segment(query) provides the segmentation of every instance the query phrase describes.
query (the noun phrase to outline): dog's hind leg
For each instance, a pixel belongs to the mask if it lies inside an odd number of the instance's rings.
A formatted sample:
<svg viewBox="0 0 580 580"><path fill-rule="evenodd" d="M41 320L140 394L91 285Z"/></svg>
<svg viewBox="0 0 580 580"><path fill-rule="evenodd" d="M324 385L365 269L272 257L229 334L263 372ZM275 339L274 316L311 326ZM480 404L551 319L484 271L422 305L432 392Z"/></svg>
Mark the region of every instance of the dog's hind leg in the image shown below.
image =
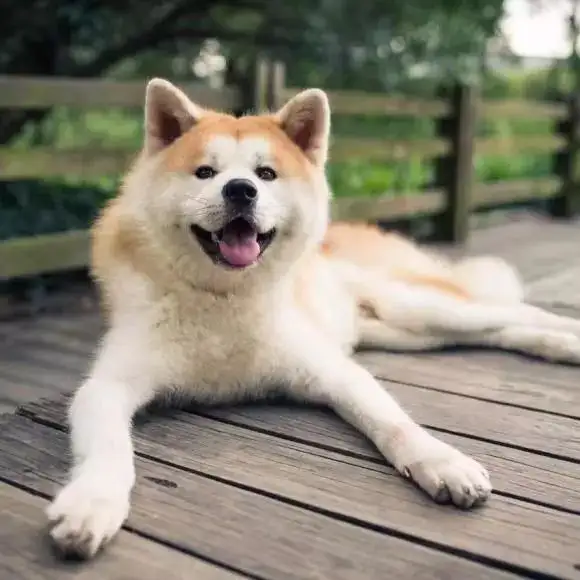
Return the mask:
<svg viewBox="0 0 580 580"><path fill-rule="evenodd" d="M580 336L580 320L574 318L553 313L538 306L523 303L513 306L517 311L526 325L549 330L556 330L574 333Z"/></svg>
<svg viewBox="0 0 580 580"><path fill-rule="evenodd" d="M440 336L435 336L423 334L417 334L397 328L389 326L380 320L376 319L364 318L359 323L359 339L358 346L364 348L375 349L375 348L401 352L417 352L434 350L442 348L448 344L447 340Z"/></svg>
<svg viewBox="0 0 580 580"><path fill-rule="evenodd" d="M570 332L533 327L511 326L496 331L468 334L427 335L414 333L391 327L377 319L366 319L360 323L359 348L382 349L394 352L415 352L432 351L454 346L468 346L497 348L533 356L555 363L580 364L580 337Z"/></svg>
<svg viewBox="0 0 580 580"><path fill-rule="evenodd" d="M538 326L535 322L528 320L528 312L515 304L506 305L485 303L459 297L428 286L398 282L388 282L384 284L365 284L359 282L359 295L361 304L374 313L375 317L383 321L389 326L423 335L452 336L475 334L497 330L510 326L519 325Z"/></svg>
<svg viewBox="0 0 580 580"><path fill-rule="evenodd" d="M478 336L463 336L459 344L475 346L485 346L518 352L536 357L552 362L580 365L580 337L570 332L533 327L519 326L512 326L496 331L488 332Z"/></svg>

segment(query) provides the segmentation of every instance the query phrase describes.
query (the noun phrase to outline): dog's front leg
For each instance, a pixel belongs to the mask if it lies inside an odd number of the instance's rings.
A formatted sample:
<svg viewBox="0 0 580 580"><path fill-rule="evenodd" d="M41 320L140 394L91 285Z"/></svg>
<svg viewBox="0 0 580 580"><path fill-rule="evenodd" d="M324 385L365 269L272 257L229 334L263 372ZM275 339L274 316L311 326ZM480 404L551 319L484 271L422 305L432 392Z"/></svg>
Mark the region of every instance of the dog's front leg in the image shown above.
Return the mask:
<svg viewBox="0 0 580 580"><path fill-rule="evenodd" d="M135 479L131 433L132 418L135 412L152 398L154 393L152 374L140 366L142 357L136 360L127 353L127 341L110 341L104 346L90 377L80 387L74 397L69 413L74 466L69 483L62 489L48 509L47 514L52 525L50 534L56 546L64 555L85 558L91 558L100 547L116 534L127 517L129 510L130 495Z"/></svg>
<svg viewBox="0 0 580 580"><path fill-rule="evenodd" d="M316 402L329 405L343 418L369 437L389 462L404 476L413 480L436 501L440 503L452 502L462 508L470 508L485 501L491 493L491 485L487 471L475 460L436 438L412 420L389 393L382 387L368 371L344 355L325 349L303 348L295 367L304 370L292 383L294 394Z"/></svg>

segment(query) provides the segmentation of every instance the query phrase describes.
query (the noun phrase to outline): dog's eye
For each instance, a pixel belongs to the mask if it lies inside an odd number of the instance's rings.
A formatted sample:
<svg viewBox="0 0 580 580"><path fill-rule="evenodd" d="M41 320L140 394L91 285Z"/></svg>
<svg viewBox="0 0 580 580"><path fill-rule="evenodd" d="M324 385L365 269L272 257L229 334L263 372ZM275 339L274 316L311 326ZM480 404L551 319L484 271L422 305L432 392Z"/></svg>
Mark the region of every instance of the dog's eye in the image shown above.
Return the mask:
<svg viewBox="0 0 580 580"><path fill-rule="evenodd" d="M209 179L214 177L218 173L215 169L210 166L206 165L201 165L203 166L198 167L195 172L195 176L199 179Z"/></svg>
<svg viewBox="0 0 580 580"><path fill-rule="evenodd" d="M272 168L264 166L256 168L255 172L258 178L264 181L272 181L277 178L277 174Z"/></svg>

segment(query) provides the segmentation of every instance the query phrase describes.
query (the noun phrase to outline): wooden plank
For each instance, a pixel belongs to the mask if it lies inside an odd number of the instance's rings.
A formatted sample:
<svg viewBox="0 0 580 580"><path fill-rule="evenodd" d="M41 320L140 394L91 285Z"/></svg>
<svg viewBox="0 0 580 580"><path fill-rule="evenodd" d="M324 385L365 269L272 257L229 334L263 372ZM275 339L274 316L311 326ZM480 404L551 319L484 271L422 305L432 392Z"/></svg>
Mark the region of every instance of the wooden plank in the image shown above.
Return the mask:
<svg viewBox="0 0 580 580"><path fill-rule="evenodd" d="M405 140L362 138L344 137L338 136L333 139L330 149L330 163L337 163L355 160L376 161L400 161L412 158L429 158L448 153L450 145L445 139L413 139Z"/></svg>
<svg viewBox="0 0 580 580"><path fill-rule="evenodd" d="M441 99L424 100L402 96L387 96L383 94L375 94L359 91L331 91L326 91L329 97L331 108L334 114L355 115L382 115L405 116L438 117L446 114L449 109L448 103ZM294 87L288 87L281 91L281 101L288 100L304 89Z"/></svg>
<svg viewBox="0 0 580 580"><path fill-rule="evenodd" d="M561 269L552 273L548 276L544 276L536 280L528 286L528 298L536 303L555 304L572 308L580 309L580 286L577 284L580 279L580 260L575 263L565 262L561 264Z"/></svg>
<svg viewBox="0 0 580 580"><path fill-rule="evenodd" d="M433 353L410 354L379 352L361 352L357 354L357 360L379 378L438 390L455 394L524 407L542 412L550 412L580 419L580 398L577 385L580 379L580 369L561 365L554 365L502 352L474 350L448 351Z"/></svg>
<svg viewBox="0 0 580 580"><path fill-rule="evenodd" d="M580 465L560 460L448 433L434 433L448 443L481 460L491 472L495 493L501 494L573 513L580 514ZM310 446L307 451L316 455L329 456L326 452L337 453L366 460L384 466L385 460L366 438L331 412L319 408L275 405L255 405L199 411L203 416L223 422L234 427L240 427ZM66 405L69 397L63 397L56 401L43 400L26 404L18 411L23 415L56 427L64 428L66 424ZM151 423L139 426L136 432L138 437L153 437L155 441L162 443L167 439L156 429L174 428L156 414L147 414L143 417ZM179 420L194 424L196 431L203 422L195 415L172 413L168 421ZM238 434L227 437L236 440L247 435ZM223 429L214 424L211 429ZM342 456L339 461L351 461Z"/></svg>
<svg viewBox="0 0 580 580"><path fill-rule="evenodd" d="M554 177L549 177L545 178L520 180L504 180L492 183L478 183L473 186L472 195L472 209L480 209L508 203L552 198L559 193L561 186L561 179Z"/></svg>
<svg viewBox="0 0 580 580"><path fill-rule="evenodd" d="M3 179L16 179L45 178L65 176L72 176L86 178L98 178L104 176L116 176L125 172L137 154L135 150L104 148L96 149L92 148L56 149L44 147L38 147L22 150L5 147L0 147L0 173Z"/></svg>
<svg viewBox="0 0 580 580"><path fill-rule="evenodd" d="M36 77L12 75L0 75L0 108L25 109L41 109L54 106L68 106L78 108L139 107L144 106L146 80L130 81L120 81L111 79L99 78ZM219 109L232 110L236 105L239 98L238 91L233 87L214 89L200 82L193 82L182 83L174 81L192 100L203 106Z"/></svg>
<svg viewBox="0 0 580 580"><path fill-rule="evenodd" d="M464 436L428 428L435 436L482 461L491 472L495 492L580 514L580 466L574 463L508 447L489 441L481 441ZM332 450L380 461L384 461L365 438L331 413L315 409L301 409L276 406L252 407L248 406L235 409L215 409L202 411L204 415L238 425Z"/></svg>
<svg viewBox="0 0 580 580"><path fill-rule="evenodd" d="M90 250L90 233L85 230L71 230L66 232L53 234L47 234L29 237L15 238L8 240L0 241L0 280L9 278L39 274L85 267L88 263Z"/></svg>
<svg viewBox="0 0 580 580"><path fill-rule="evenodd" d="M480 440L540 454L565 461L574 462L580 460L580 439L578 435L577 420L565 417L553 417L540 412L483 401L448 393L386 381L380 381L389 391L418 422L430 428L440 431L469 436ZM246 418L246 411L243 407L236 415L236 421L241 419L255 421L251 414ZM223 416L219 410L207 410L204 414L217 417ZM259 428L261 418L251 425Z"/></svg>
<svg viewBox="0 0 580 580"><path fill-rule="evenodd" d="M136 443L137 450L150 458L157 458L227 481L327 512L382 528L473 554L478 559L495 559L510 566L556 572L542 556L543 563L533 556L533 543L549 540L550 532L570 521L569 538L562 537L558 554L552 553L561 574L564 570L563 563L576 555L573 548L580 537L580 520L571 515L533 506L508 498L494 497L488 507L464 517L455 510L435 505L383 464L374 464L320 450L315 451L298 443L278 440L266 435L221 424L199 417L181 413L171 417L149 422L139 428ZM519 538L527 538L526 545L532 554L511 555ZM466 538L463 526L467 526L470 539ZM194 432L196 444L193 451L191 443ZM498 534L498 525L502 527L502 534Z"/></svg>
<svg viewBox="0 0 580 580"><path fill-rule="evenodd" d="M513 118L537 118L556 119L565 117L568 113L565 104L560 103L513 99L505 99L503 100L487 100L480 103L478 114L488 119L504 117Z"/></svg>
<svg viewBox="0 0 580 580"><path fill-rule="evenodd" d="M576 262L579 256L580 234L579 221L557 222L547 217L528 216L522 220L473 231L464 248L453 248L455 256L470 255L493 254L502 257L516 266L527 284L536 279L550 275L561 270L563 264L570 264Z"/></svg>
<svg viewBox="0 0 580 580"><path fill-rule="evenodd" d="M60 329L53 316L40 316L19 324L4 323L0 325L0 343L2 350L0 357L10 358L10 353L4 354L11 349L44 349L48 351L63 351L68 354L84 357L89 357L95 349L102 325L93 323L92 327L81 329ZM72 316L77 319L77 325L91 324L94 319L88 316L76 317Z"/></svg>
<svg viewBox="0 0 580 580"><path fill-rule="evenodd" d="M387 219L401 219L421 215L432 215L441 211L445 206L445 199L442 190L433 189L425 191L409 192L395 195L391 194L376 196L341 197L334 199L331 208L333 219L354 221L358 220L373 221Z"/></svg>
<svg viewBox="0 0 580 580"><path fill-rule="evenodd" d="M435 435L448 443L481 460L491 472L495 493L501 494L573 513L580 514L580 465L453 434L436 432ZM322 409L276 405L264 406L259 405L222 409L200 410L203 416L235 426L251 429L288 440L314 446L309 452L326 456L323 450L344 454L384 465L385 460L367 439L331 412ZM66 402L69 397L63 397L57 401L43 400L26 404L18 411L23 415L62 429L66 424ZM144 417L151 420L153 426L138 427L137 435L146 437L157 421L164 422L155 414ZM171 416L189 422L198 420L194 416L175 413Z"/></svg>
<svg viewBox="0 0 580 580"><path fill-rule="evenodd" d="M181 550L196 553L201 557L227 566L243 573L270 580L330 578L340 580L383 577L387 572L395 577L440 578L446 569L458 578L512 578L510 574L449 554L303 508L278 498L270 497L196 473L142 458L137 458L137 483L127 527L158 541L179 545ZM64 482L68 444L65 434L16 416L3 419L0 434L0 468L4 478L43 494L53 491L54 482ZM543 564L567 571L567 539L561 537L551 553L564 560ZM564 527L564 537L575 530ZM276 471L275 462L269 470ZM193 438L203 445L203 439Z"/></svg>
<svg viewBox="0 0 580 580"><path fill-rule="evenodd" d="M38 373L45 373L47 377L54 381L60 377L64 380L68 377L67 383L73 378L78 378L89 369L90 361L90 357L84 356L72 355L55 350L50 351L36 348L38 349L12 349L9 355L2 357L2 369L0 373L17 371L27 365L33 368Z"/></svg>
<svg viewBox="0 0 580 580"><path fill-rule="evenodd" d="M89 342L94 345L99 335L105 330L104 322L99 308L95 305L92 309L82 312L66 311L68 312L55 314L52 312L36 315L38 316L18 320L19 334L35 333L37 330L56 333L60 336L62 335L81 342ZM0 333L4 335L4 323L0 327Z"/></svg>
<svg viewBox="0 0 580 580"><path fill-rule="evenodd" d="M496 137L478 138L475 142L475 154L483 156L516 156L525 153L529 154L534 153L546 154L563 149L566 145L566 140L561 135L553 134L547 134L545 135L518 135L507 138L501 137Z"/></svg>
<svg viewBox="0 0 580 580"><path fill-rule="evenodd" d="M47 502L39 497L2 483L0 487L0 544L3 556L0 560L0 576L12 580L60 580L71 577L84 580L129 580L137 578L155 580L162 578L169 580L184 580L188 578L203 580L232 580L246 577L205 562L192 556L124 531L120 532L119 539L111 544L94 565L61 561L56 558L46 538L44 509Z"/></svg>
<svg viewBox="0 0 580 580"><path fill-rule="evenodd" d="M459 395L434 391L429 389L385 381L380 381L420 423L441 429L544 454L570 461L580 461L580 440L577 420L566 417L553 418L541 412L473 399Z"/></svg>

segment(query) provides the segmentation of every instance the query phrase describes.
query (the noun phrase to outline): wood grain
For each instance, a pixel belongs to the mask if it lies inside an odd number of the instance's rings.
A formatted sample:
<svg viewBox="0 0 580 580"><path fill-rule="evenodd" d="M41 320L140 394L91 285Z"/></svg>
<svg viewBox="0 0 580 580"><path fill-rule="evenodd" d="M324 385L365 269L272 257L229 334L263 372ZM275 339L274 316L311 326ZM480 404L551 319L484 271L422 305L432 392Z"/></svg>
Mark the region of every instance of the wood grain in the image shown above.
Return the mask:
<svg viewBox="0 0 580 580"><path fill-rule="evenodd" d="M355 160L376 161L399 161L411 158L418 158L433 157L447 153L450 147L448 141L441 139L426 139L422 140L416 139L402 140L344 137L336 137L333 141L330 148L330 161L337 163Z"/></svg>
<svg viewBox="0 0 580 580"><path fill-rule="evenodd" d="M388 96L384 94L355 91L332 91L327 91L332 110L335 114L354 115L385 115L408 116L438 116L445 115L449 109L449 104L443 100L439 99L428 100L424 99L414 99L407 96ZM284 102L299 93L302 89L295 87L287 87L280 91L279 102Z"/></svg>
<svg viewBox="0 0 580 580"><path fill-rule="evenodd" d="M494 489L503 494L580 514L580 464L552 458L503 446L498 444L449 433L433 432L436 436L477 458L485 464L492 474ZM386 462L366 438L329 411L308 407L300 407L276 404L214 409L199 409L202 415L234 426L253 430L310 446L310 453L325 455L325 450L367 460L382 466ZM69 399L64 397L56 401L43 400L29 403L18 411L24 415L65 429L66 404ZM137 434L145 434L156 427L147 426ZM178 414L180 420L193 421L188 415ZM160 418L153 416L151 420L153 424Z"/></svg>
<svg viewBox="0 0 580 580"><path fill-rule="evenodd" d="M0 483L0 544L2 551L0 562L0 577L12 580L63 580L69 578L80 580L133 580L137 578L145 580L157 580L162 577L167 580L233 580L246 577L205 562L199 559L137 536L125 531L121 532L118 539L91 564L59 561L55 556L47 539L44 511L47 501L6 484Z"/></svg>
<svg viewBox="0 0 580 580"><path fill-rule="evenodd" d="M561 187L561 179L554 177L548 177L528 180L506 180L490 183L478 183L473 186L471 209L478 209L486 208L504 204L522 201L530 201L533 199L548 199L558 195Z"/></svg>
<svg viewBox="0 0 580 580"><path fill-rule="evenodd" d="M506 405L517 405L544 412L560 413L569 417L580 418L580 395L578 387L580 380L580 368L553 364L499 351L486 351L471 349L456 351L452 350L434 353L409 354L378 352L359 352L355 359L379 378L497 402Z"/></svg>
<svg viewBox="0 0 580 580"><path fill-rule="evenodd" d="M144 106L146 80L124 81L102 78L35 77L12 75L0 75L0 108L33 109L41 109L54 106L68 106L78 108L94 108L129 107L140 108ZM234 108L239 98L238 91L232 87L214 89L200 82L180 83L176 83L189 97L203 106L228 110Z"/></svg>
<svg viewBox="0 0 580 580"><path fill-rule="evenodd" d="M23 276L81 268L88 264L89 256L89 235L87 231L81 230L67 232L26 237L0 241L0 280Z"/></svg>
<svg viewBox="0 0 580 580"><path fill-rule="evenodd" d="M45 178L63 176L73 176L85 179L96 178L107 176L117 176L125 172L137 154L136 149L121 149L88 147L71 149L56 149L48 147L35 147L24 150L0 147L0 172L5 179L16 179Z"/></svg>
<svg viewBox="0 0 580 580"><path fill-rule="evenodd" d="M426 191L409 192L395 197L391 194L374 196L341 197L334 200L331 207L333 219L337 220L356 221L360 220L367 221L379 221L385 219L401 219L416 216L437 214L445 208L445 199L442 190L424 190Z"/></svg>
<svg viewBox="0 0 580 580"><path fill-rule="evenodd" d="M424 388L390 382L380 381L411 415L418 422L437 431L450 432L457 435L464 435L484 441L564 460L574 463L580 461L580 440L577 420L564 417L552 417L540 412L473 399L450 393L443 393ZM240 408L235 414L234 421L245 421L249 425L260 427L265 419L262 415L255 416L245 408ZM207 412L212 416L223 417L224 410L212 410Z"/></svg>
<svg viewBox="0 0 580 580"><path fill-rule="evenodd" d="M465 513L451 507L439 507L386 466L309 448L296 442L278 440L264 434L240 429L204 418L181 413L145 423L139 427L135 442L137 451L144 457L170 463L224 481L283 499L364 525L369 525L436 544L445 549L467 551L478 559L500 560L513 566L572 577L570 567L577 561L576 546L580 538L580 520L575 516L497 495L485 509ZM552 561L538 550L540 546L551 554Z"/></svg>
<svg viewBox="0 0 580 580"><path fill-rule="evenodd" d="M546 303L564 305L578 309L580 309L580 258L574 261L576 262L562 264L559 270L548 276L544 276L534 281L529 287L529 296L531 300L540 303Z"/></svg>
<svg viewBox="0 0 580 580"><path fill-rule="evenodd" d="M525 537L528 546L534 545L533 534L546 532L536 541L542 545L552 533L547 530L560 528L569 517L572 526L576 520L579 527L570 530L571 546L580 539L580 520L573 516L512 499L498 496L468 526L476 540L463 538L454 516L455 510L437 506L404 481L382 462L374 464L319 449L313 449L294 441L275 440L266 434L240 430L232 425L223 424L193 415L174 413L171 417L157 418L139 426L135 445L139 453L246 486L344 516L431 541L442 541L446 545L468 551L483 557L496 557L515 565L534 566L538 564L524 564L522 560L505 560L506 556L514 547L511 543ZM552 486L578 483L570 478L552 477ZM517 479L519 463L506 477ZM499 524L503 530L501 538L496 536ZM278 416L278 423L284 424L283 417ZM329 425L327 421L322 421L322 428ZM331 439L334 431L328 429ZM529 525L535 532L526 529Z"/></svg>
<svg viewBox="0 0 580 580"><path fill-rule="evenodd" d="M140 457L137 461L138 479L128 526L151 538L178 545L182 551L192 552L245 573L272 580L289 579L332 578L337 580L384 577L385 573L397 578L411 577L432 578L512 578L509 574L458 557L340 520L195 473L185 471ZM21 417L14 416L3 420L0 432L0 469L4 478L44 494L52 493L55 483L63 481L66 464L67 439L64 433L34 423ZM565 573L566 564L558 564Z"/></svg>

